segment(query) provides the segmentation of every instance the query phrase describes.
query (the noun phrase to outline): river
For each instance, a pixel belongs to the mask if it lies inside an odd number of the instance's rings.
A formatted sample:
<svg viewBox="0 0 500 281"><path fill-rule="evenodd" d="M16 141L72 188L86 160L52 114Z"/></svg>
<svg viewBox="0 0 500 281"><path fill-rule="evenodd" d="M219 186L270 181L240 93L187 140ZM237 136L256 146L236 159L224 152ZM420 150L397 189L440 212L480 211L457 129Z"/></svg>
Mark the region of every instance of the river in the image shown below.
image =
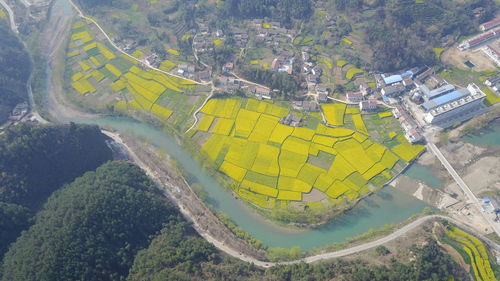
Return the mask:
<svg viewBox="0 0 500 281"><path fill-rule="evenodd" d="M480 130L477 133L468 135L462 137L463 140L477 146L500 146L500 121L495 121L497 122L493 122L491 126Z"/></svg>
<svg viewBox="0 0 500 281"><path fill-rule="evenodd" d="M71 118L65 116L63 112L55 111L56 118L63 122L71 121L77 123L96 124L106 128L148 139L152 144L165 150L172 158L176 160L187 175L188 182L192 184L197 183L201 185L207 194L207 201L214 209L225 213L239 226L254 237L270 247L277 247L290 248L298 245L302 250L308 250L337 242L341 242L348 238L362 234L371 229L380 228L387 224L398 223L423 210L428 205L398 190L387 187L363 200L351 210L340 216L321 228L311 230L297 231L278 226L264 219L251 210L224 188L209 174L203 170L200 164L193 160L192 156L168 134L159 129L147 124L138 122L132 119L120 117L106 117L93 119ZM56 0L51 16L60 13L68 13L68 0ZM51 70L47 67L47 80L51 81ZM50 82L48 92L52 91Z"/></svg>
<svg viewBox="0 0 500 281"><path fill-rule="evenodd" d="M444 184L444 181L436 176L431 167L418 164L414 163L416 164L411 165L403 174L409 177L417 180L422 182L431 187L433 187L437 188Z"/></svg>
<svg viewBox="0 0 500 281"><path fill-rule="evenodd" d="M186 173L190 184L199 183L208 195L206 201L216 210L226 213L234 222L254 237L260 240L269 247L279 247L290 248L294 246L300 246L304 251L336 242L342 242L347 238L361 234L371 229L379 228L387 224L398 223L415 214L420 212L428 205L400 191L390 187L386 187L382 190L363 200L351 210L319 229L300 231L296 231L276 226L252 211L225 189L193 159L189 153L175 141L173 137L154 127L128 118L118 117L106 117L97 119L67 119L66 121L81 123L97 124L103 127L131 134L137 137L146 138L154 145L163 149L174 159L175 159Z"/></svg>

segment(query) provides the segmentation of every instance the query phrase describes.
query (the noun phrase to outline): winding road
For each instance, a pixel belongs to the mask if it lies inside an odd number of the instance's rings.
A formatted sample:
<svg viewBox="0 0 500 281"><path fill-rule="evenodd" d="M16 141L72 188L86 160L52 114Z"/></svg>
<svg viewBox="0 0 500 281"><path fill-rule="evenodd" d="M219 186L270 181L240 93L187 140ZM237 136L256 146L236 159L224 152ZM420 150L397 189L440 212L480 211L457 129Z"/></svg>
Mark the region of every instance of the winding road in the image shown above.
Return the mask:
<svg viewBox="0 0 500 281"><path fill-rule="evenodd" d="M201 236L222 251L234 257L244 261L249 262L261 267L270 267L285 264L292 264L304 262L307 263L312 263L325 260L347 256L367 250L384 244L402 237L411 231L419 227L426 222L438 219L446 220L476 235L489 245L497 250L500 250L500 246L461 223L451 218L440 215L431 215L419 218L400 228L388 235L373 241L368 242L349 248L337 251L315 255L292 261L277 263L259 260L255 258L241 253L229 247L223 242L212 236L197 225L196 217L186 211L183 206L179 206L182 212L193 221L195 228ZM133 157L135 163L137 164L151 176L156 178L156 173L142 161L135 154L121 139L116 133L105 132L105 134L122 144ZM74 8L79 12L81 16L87 19L75 5L70 1ZM107 35L103 32L113 45L114 45ZM124 54L129 55L117 48ZM91 18L91 20L102 30ZM172 74L161 71L167 74Z"/></svg>

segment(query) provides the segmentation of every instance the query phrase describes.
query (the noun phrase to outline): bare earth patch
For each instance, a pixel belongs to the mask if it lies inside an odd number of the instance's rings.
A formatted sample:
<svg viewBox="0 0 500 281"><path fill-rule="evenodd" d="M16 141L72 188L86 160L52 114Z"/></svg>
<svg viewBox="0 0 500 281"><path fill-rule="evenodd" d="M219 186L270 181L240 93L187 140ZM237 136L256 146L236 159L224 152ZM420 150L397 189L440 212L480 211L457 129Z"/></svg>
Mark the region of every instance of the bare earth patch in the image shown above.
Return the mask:
<svg viewBox="0 0 500 281"><path fill-rule="evenodd" d="M441 61L446 64L455 66L461 69L470 70L470 68L465 65L464 62L469 61L476 65L471 69L477 72L481 71L490 70L495 70L496 68L493 62L478 48L471 50L459 51L456 46L452 46L443 52L441 56Z"/></svg>

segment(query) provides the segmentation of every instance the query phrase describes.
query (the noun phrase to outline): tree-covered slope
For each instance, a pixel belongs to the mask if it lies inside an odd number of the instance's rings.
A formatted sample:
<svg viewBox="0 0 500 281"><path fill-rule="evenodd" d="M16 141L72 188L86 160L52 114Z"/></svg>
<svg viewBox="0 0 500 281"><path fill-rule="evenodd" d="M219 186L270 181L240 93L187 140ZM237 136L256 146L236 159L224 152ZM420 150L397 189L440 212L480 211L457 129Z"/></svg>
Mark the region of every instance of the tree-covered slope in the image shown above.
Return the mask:
<svg viewBox="0 0 500 281"><path fill-rule="evenodd" d="M94 172L88 172L67 186L55 192L36 216L36 223L20 236L5 255L3 267L3 280L32 280L36 281L77 280L124 280L138 250L148 245L150 237L160 230L165 222L178 222L179 212L162 196L160 192L139 168L131 164L123 162L108 162L100 167Z"/></svg>
<svg viewBox="0 0 500 281"><path fill-rule="evenodd" d="M86 171L93 170L106 161L112 160L112 154L105 142L105 137L97 126L77 125L73 124L57 126L38 126L27 124L23 124L9 128L0 136L0 201L10 203L19 204L29 208L36 208L45 202L48 196L63 184L71 181Z"/></svg>
<svg viewBox="0 0 500 281"><path fill-rule="evenodd" d="M6 130L0 137L0 259L4 254L11 243L15 241L22 231L30 226L32 217L53 191L89 170L93 170L104 162L112 159L111 150L105 145L105 139L97 127L78 125L46 126L38 126L27 124L20 124Z"/></svg>
<svg viewBox="0 0 500 281"><path fill-rule="evenodd" d="M17 104L27 100L27 93L26 84L30 74L31 69L29 57L29 54L25 51L23 46L16 36L11 31L6 21L0 20L0 106L0 124L6 121L9 116L12 109Z"/></svg>

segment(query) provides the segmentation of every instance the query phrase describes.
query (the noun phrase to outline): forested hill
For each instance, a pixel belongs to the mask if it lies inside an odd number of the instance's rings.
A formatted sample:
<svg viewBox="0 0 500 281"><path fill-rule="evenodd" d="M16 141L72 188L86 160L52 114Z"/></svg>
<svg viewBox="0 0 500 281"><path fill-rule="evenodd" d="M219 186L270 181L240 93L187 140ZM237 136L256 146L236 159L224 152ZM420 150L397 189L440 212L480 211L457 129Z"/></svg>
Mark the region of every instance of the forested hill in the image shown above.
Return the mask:
<svg viewBox="0 0 500 281"><path fill-rule="evenodd" d="M493 0L456 1L452 0L430 1L400 0L374 1L379 4L369 4L364 1L357 1L335 0L337 10L347 15L351 18L357 18L365 33L365 42L373 51L372 67L377 70L388 71L398 70L406 67L425 64L432 65L436 63L436 58L433 48L441 47L445 42L453 42L461 36L469 35L477 31L478 24L492 17L498 8ZM474 15L473 10L479 7L483 8L485 12L478 17Z"/></svg>
<svg viewBox="0 0 500 281"><path fill-rule="evenodd" d="M8 128L0 137L0 259L9 245L19 234L31 224L30 219L33 215L46 200L52 192L89 170L93 170L104 162L112 159L112 154L105 143L105 137L100 132L99 127L83 125L37 126L29 124L22 124Z"/></svg>
<svg viewBox="0 0 500 281"><path fill-rule="evenodd" d="M62 189L57 191L49 198L42 211L37 214L34 225L27 231L23 233L6 254L4 259L2 280L37 281L45 280L49 281L94 280L104 281L111 280L125 280L138 250L148 246L151 236L161 229L164 223L170 223L173 228L181 219L179 213L137 166L124 162L110 162L101 166L94 172L89 172Z"/></svg>
<svg viewBox="0 0 500 281"><path fill-rule="evenodd" d="M24 101L27 101L27 93L26 84L30 74L31 69L29 55L25 50L22 44L15 35L11 32L10 28L5 20L0 20L0 106L0 124L6 121L15 105Z"/></svg>
<svg viewBox="0 0 500 281"><path fill-rule="evenodd" d="M9 128L5 133L0 136L0 185L0 201L18 204L31 208L35 208L44 203L46 199L52 192L63 184L70 182L86 171L93 170L104 162L112 159L112 154L105 142L105 137L96 126L78 125L72 124L68 125L54 126L39 126L28 124L23 124Z"/></svg>
<svg viewBox="0 0 500 281"><path fill-rule="evenodd" d="M349 281L451 280L452 275L458 280L468 280L465 273L452 261L451 257L443 253L435 241L430 240L424 246L412 248L412 261L404 264L395 261L388 266L373 266L359 260L347 261L340 260L315 265L303 264L276 267L266 270L221 254L210 244L197 235L195 231L138 167L124 162L108 162L93 172L89 172L53 194L35 218L35 224L23 232L4 257L0 272L0 281L56 281L60 280L105 281L157 281L264 281L310 281L344 280Z"/></svg>

